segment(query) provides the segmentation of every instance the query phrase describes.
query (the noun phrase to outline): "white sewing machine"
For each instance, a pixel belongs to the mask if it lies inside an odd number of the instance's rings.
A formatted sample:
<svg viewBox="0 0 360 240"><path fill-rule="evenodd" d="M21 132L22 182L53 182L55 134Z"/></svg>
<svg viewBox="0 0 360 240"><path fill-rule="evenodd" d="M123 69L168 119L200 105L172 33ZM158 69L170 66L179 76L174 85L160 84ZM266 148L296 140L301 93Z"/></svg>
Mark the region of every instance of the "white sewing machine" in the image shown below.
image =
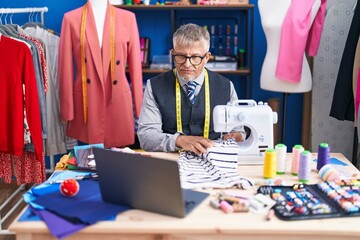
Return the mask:
<svg viewBox="0 0 360 240"><path fill-rule="evenodd" d="M267 148L273 148L273 124L277 123L277 113L272 111L271 107L267 103L259 102L258 104L253 100L238 100L227 105L219 105L215 107L213 112L214 130L215 132L228 133L232 131L236 131L236 128L240 126L246 126L251 130L250 134L244 142L239 142L238 164L263 164L264 160L264 153Z"/></svg>

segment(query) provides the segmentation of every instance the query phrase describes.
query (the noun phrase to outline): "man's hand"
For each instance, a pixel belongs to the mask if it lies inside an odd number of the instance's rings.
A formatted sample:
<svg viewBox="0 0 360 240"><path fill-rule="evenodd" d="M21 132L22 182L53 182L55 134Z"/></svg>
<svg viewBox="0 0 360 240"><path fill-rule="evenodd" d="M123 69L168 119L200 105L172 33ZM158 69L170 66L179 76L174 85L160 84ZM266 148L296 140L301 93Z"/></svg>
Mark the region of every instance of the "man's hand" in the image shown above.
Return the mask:
<svg viewBox="0 0 360 240"><path fill-rule="evenodd" d="M226 140L231 139L231 138L235 139L236 142L240 142L244 141L242 134L239 132L233 132L229 133L225 135L224 135L223 139Z"/></svg>
<svg viewBox="0 0 360 240"><path fill-rule="evenodd" d="M176 146L183 149L183 150L190 151L191 151L198 155L201 153L206 153L206 149L209 147L212 147L213 145L212 141L206 138L198 136L191 136L179 135L176 140Z"/></svg>

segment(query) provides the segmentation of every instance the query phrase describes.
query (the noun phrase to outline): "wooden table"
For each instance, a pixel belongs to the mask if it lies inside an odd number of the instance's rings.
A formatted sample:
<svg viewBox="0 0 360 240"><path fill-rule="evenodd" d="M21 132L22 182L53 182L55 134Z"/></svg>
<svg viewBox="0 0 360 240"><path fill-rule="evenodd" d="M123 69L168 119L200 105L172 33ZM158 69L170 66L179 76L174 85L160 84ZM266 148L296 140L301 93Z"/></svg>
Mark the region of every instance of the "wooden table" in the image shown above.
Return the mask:
<svg viewBox="0 0 360 240"><path fill-rule="evenodd" d="M360 240L360 217L337 218L295 221L284 221L274 217L269 221L265 220L265 214L256 214L251 212L226 214L223 211L214 209L209 205L209 199L207 199L187 217L182 219L139 210L130 210L118 215L116 221L102 221L83 230L65 239L98 239L102 240L111 239L241 239L247 238L258 239L264 239L268 240L273 239L279 240L300 239L355 239ZM16 234L17 240L46 239L54 239L50 234L45 223L38 221L18 222L16 219L9 229ZM241 165L239 169L240 174L249 178L255 181L262 179L263 170L263 166L245 166ZM344 172L355 174L360 178L360 172L341 154L336 153L331 155L345 162L350 165L343 168ZM289 186L297 182L297 178L286 172L283 179ZM314 170L311 174L311 183L316 183L320 181L318 174ZM177 155L172 154L156 153L155 156L176 159ZM287 160L287 170L289 171L291 167L291 158L288 153ZM315 169L315 163L313 163L313 169ZM317 157L314 153L312 157Z"/></svg>

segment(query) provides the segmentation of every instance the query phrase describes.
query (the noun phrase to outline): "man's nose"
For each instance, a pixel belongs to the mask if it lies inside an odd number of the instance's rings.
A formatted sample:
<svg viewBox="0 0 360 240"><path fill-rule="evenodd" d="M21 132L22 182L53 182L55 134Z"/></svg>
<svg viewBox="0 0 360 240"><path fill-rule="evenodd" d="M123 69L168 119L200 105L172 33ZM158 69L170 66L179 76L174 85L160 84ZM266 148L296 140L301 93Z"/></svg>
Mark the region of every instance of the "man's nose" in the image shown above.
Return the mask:
<svg viewBox="0 0 360 240"><path fill-rule="evenodd" d="M184 65L187 66L192 66L191 61L190 63L190 58L186 58Z"/></svg>

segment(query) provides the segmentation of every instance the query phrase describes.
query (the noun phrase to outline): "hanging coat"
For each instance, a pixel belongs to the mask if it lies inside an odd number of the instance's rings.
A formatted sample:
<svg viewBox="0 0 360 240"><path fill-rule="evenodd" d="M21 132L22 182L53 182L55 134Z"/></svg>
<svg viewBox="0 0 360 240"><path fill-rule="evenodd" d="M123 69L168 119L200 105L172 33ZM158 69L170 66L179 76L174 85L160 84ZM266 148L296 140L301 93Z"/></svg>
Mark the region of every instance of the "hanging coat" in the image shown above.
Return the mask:
<svg viewBox="0 0 360 240"><path fill-rule="evenodd" d="M86 16L85 39L85 52L87 103L87 122L84 118L81 61L80 33L83 7L70 11L64 15L60 37L59 58L59 80L60 114L62 119L67 122L67 135L86 143L104 143L106 147L129 145L133 143L135 134L134 111L137 117L140 111L142 99L142 74L140 52L140 43L138 29L135 15L131 12L114 7L114 24L115 28L114 45L114 78L111 80L110 67L111 52L110 35L110 4L108 4L104 26L102 48L100 47L92 8L88 2L88 11ZM127 64L131 81L131 88L126 75L126 68Z"/></svg>

